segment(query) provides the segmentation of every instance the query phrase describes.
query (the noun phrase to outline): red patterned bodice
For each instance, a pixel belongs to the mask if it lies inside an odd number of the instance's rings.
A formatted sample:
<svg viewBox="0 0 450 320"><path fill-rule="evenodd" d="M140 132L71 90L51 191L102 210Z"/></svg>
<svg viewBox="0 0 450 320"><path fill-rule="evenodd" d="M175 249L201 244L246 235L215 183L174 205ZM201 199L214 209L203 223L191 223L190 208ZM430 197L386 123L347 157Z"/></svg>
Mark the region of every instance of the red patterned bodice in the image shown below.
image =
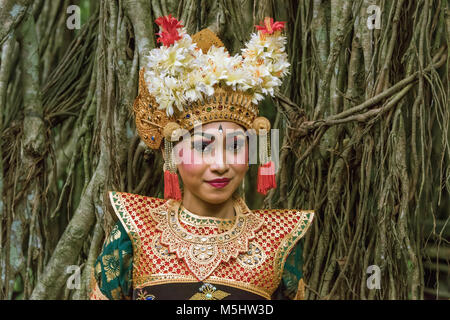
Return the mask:
<svg viewBox="0 0 450 320"><path fill-rule="evenodd" d="M290 251L296 243L306 232L312 221L314 213L312 210L290 210L286 209L270 210L249 210L244 201L240 198L235 200L237 215L230 229L219 230L213 227L214 219L203 218L200 222L181 220L179 216L179 202L113 191L108 193L115 211L133 243L133 289L175 283L192 283L203 282L241 289L267 299L271 297L281 281L284 263Z"/></svg>

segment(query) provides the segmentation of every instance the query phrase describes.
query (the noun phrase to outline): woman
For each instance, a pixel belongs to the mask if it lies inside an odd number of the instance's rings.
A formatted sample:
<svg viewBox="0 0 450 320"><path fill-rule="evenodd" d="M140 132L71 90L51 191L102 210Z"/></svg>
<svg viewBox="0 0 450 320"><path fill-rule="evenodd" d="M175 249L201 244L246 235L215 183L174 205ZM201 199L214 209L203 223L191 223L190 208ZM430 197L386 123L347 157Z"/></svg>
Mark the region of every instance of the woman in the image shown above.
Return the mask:
<svg viewBox="0 0 450 320"><path fill-rule="evenodd" d="M91 299L263 299L302 298L303 286L301 266L301 248L297 242L305 233L312 221L313 210L249 210L237 191L248 169L249 159L255 152L249 139L253 133L262 134L270 129L270 121L258 115L257 103L266 93L273 94L273 88L281 84L280 78L287 72L288 63L284 48L285 39L280 34L285 24L266 17L264 26L257 26L259 33L253 35L242 55L230 56L219 39L207 28L190 38L179 21L169 16L156 19L161 28L158 41L164 45L150 52L146 69L140 69L139 94L134 105L137 129L144 142L152 149L162 148L164 159L165 200L120 192L109 192L111 203L119 220L107 238L102 252L96 261L93 275ZM261 165L258 172L258 191L263 194L275 186L274 164L270 159L270 143L265 135L260 148ZM183 190L179 188L177 170L183 183Z"/></svg>

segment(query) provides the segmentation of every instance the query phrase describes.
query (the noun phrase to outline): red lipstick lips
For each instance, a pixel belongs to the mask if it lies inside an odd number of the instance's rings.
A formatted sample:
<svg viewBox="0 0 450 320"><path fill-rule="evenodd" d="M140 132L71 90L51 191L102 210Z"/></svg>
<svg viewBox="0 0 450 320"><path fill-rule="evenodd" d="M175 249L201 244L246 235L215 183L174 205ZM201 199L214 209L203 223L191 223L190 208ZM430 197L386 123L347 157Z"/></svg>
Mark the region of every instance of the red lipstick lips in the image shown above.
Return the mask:
<svg viewBox="0 0 450 320"><path fill-rule="evenodd" d="M212 186L216 188L222 188L226 186L229 183L230 179L226 178L219 178L221 179L216 179L208 181L205 182L209 183Z"/></svg>

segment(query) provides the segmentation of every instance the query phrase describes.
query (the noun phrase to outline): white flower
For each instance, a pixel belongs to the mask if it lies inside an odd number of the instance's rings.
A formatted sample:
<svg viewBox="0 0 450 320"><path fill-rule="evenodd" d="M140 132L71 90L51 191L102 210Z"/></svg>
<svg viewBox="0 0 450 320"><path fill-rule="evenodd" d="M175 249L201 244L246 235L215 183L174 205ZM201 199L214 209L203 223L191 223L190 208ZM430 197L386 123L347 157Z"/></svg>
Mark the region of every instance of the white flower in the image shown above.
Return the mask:
<svg viewBox="0 0 450 320"><path fill-rule="evenodd" d="M230 70L227 77L225 81L226 85L232 87L234 91L238 88L240 90L245 91L249 89L253 86L255 82L253 79L252 75L249 71L244 69L242 67L232 70Z"/></svg>
<svg viewBox="0 0 450 320"><path fill-rule="evenodd" d="M146 69L145 78L149 91L155 98L160 108L165 110L168 116L174 115L175 109L183 111L183 107L186 103L201 100L205 96L213 96L215 86L225 86L252 94L252 101L256 103L262 100L266 94L274 95L274 88L281 85L281 78L289 73L289 64L287 55L285 51L286 38L278 34L261 37L257 34L252 34L251 38L242 51L242 55L231 56L224 47L211 46L206 54L199 50L183 27L182 38L168 47L163 46L152 50L146 58Z"/></svg>
<svg viewBox="0 0 450 320"><path fill-rule="evenodd" d="M212 46L208 51L207 56L206 67L208 71L213 73L214 77L219 80L226 79L227 75L227 69L232 64L232 60L228 52L226 52L224 47L218 47Z"/></svg>
<svg viewBox="0 0 450 320"><path fill-rule="evenodd" d="M255 92L252 99L252 103L257 104L258 104L258 102L264 99L264 96L262 94Z"/></svg>

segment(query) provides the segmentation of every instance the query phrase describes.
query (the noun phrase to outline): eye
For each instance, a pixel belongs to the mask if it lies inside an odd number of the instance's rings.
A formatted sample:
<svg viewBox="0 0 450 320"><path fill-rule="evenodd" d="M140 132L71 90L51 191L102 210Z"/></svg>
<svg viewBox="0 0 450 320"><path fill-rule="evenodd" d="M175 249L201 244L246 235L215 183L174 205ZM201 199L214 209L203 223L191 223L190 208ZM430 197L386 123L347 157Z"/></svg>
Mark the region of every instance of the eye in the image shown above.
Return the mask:
<svg viewBox="0 0 450 320"><path fill-rule="evenodd" d="M236 139L229 145L227 149L231 151L237 152L241 150L244 145L244 140L242 139Z"/></svg>
<svg viewBox="0 0 450 320"><path fill-rule="evenodd" d="M212 148L210 147L211 141L197 140L199 141L194 141L192 144L192 148L201 153L205 153L210 152Z"/></svg>

